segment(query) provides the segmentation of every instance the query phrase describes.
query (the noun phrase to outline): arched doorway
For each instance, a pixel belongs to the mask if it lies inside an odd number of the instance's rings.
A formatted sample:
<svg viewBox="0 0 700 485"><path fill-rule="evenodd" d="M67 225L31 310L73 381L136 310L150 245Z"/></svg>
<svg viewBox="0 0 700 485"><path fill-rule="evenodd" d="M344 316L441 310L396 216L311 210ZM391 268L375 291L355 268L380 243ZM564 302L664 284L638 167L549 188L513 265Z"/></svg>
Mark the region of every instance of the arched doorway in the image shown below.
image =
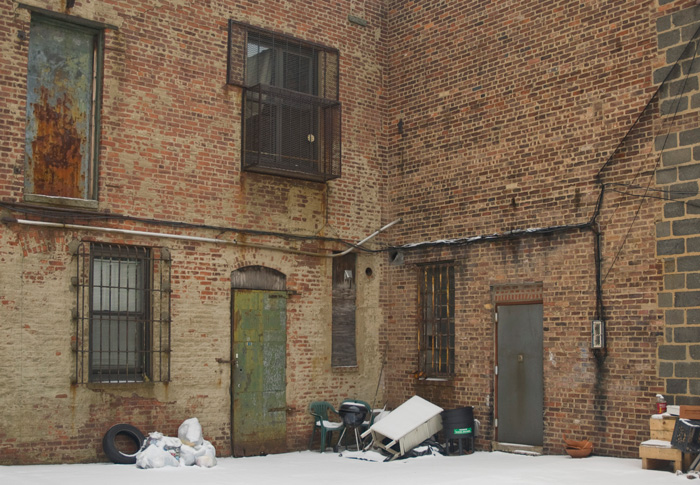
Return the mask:
<svg viewBox="0 0 700 485"><path fill-rule="evenodd" d="M286 276L278 271L260 266L248 266L233 272L231 277L232 287L232 362L231 372L232 400L231 412L232 436L232 450L234 456L250 456L287 451L286 444Z"/></svg>

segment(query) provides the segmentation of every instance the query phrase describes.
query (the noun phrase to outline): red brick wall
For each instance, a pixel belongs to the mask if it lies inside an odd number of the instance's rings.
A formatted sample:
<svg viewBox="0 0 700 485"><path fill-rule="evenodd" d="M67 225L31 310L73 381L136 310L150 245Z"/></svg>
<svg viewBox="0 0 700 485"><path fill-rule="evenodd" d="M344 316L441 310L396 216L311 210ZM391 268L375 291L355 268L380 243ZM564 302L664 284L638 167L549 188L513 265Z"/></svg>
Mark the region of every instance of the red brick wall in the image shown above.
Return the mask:
<svg viewBox="0 0 700 485"><path fill-rule="evenodd" d="M344 244L314 240L316 236L358 241L383 225L379 200L381 116L384 81L383 2L241 1L79 1L67 12L64 0L29 0L32 6L117 26L105 32L104 77L97 212L153 219L152 223L70 215L49 220L214 238L317 252L347 249ZM379 300L376 281L362 275L358 284L358 367L340 370L331 368L330 316L331 260L260 249L56 229L31 229L8 222L0 225L0 341L6 385L0 404L5 410L0 427L0 463L15 463L105 460L100 448L103 434L115 422L130 422L146 432L156 430L173 435L183 420L197 415L206 436L223 456L230 454L230 366L215 361L230 358L231 272L246 265L263 265L285 273L292 294L287 303L288 348L287 353L288 449L305 449L311 429L308 403L325 398L336 404L346 396L372 400L379 372L378 353L364 350L377 348ZM227 27L229 18L340 50L340 99L343 110L343 177L325 184L240 172L241 88L226 86ZM171 382L167 384L117 386L70 385L75 361L70 347L75 328L70 316L76 298L70 283L76 265L69 246L79 240L162 246L172 252L172 335ZM1 215L48 220L46 214L30 215L16 205L23 203L26 80L30 13L13 0L0 2L0 201L8 207ZM310 236L308 241L251 234L247 230ZM377 256L361 256L361 265L379 270ZM350 13L367 21L364 27L348 20ZM200 227L176 227L167 223L189 223Z"/></svg>
<svg viewBox="0 0 700 485"><path fill-rule="evenodd" d="M659 104L653 102L618 151L614 151L656 89L653 71L668 64L659 54L656 20L692 7L694 1L428 1L313 2L288 0L227 2L77 1L70 14L119 26L106 34L98 211L232 228L231 233L116 221L111 223L132 229L177 232L313 250L342 248L337 243L304 243L243 234L237 228L360 239L384 223L402 216L403 222L381 238L386 243L399 244L591 222L600 196L600 183L646 185L656 166L654 139L660 132ZM364 255L360 267L374 266L376 279L363 278L360 364L356 370L330 368L330 265L322 260L275 252L49 230L29 230L10 224L0 225L0 335L10 393L1 398L15 427L0 427L3 461L87 461L101 458L98 441L115 418L172 434L180 421L198 413L207 435L225 455L229 437L228 371L214 360L229 355L230 272L245 265L264 264L286 274L289 288L299 292L288 301L288 434L290 449L305 447L310 429L306 407L313 398L337 402L349 396L371 401L380 371L378 352L384 352L383 397L394 407L416 392L446 407L471 403L482 423L481 449L493 438L493 285L540 284L544 306L545 452L561 453L561 433L590 437L601 454L634 456L663 380L657 377L656 347L664 341L662 315L656 302L664 271L655 253L655 222L663 211L659 201L637 197L643 190L609 184L597 220L601 234L603 290L608 346L604 359L589 349L590 320L596 317L595 235L588 229L524 235L464 245L406 250L403 265L378 264L379 256ZM240 172L240 90L225 85L227 22L230 18L340 49L343 114L343 177L324 185ZM175 342L172 383L150 391L125 389L106 392L69 385L73 264L68 247L74 240L92 240L165 245L174 253L173 334ZM23 200L24 132L28 12L7 0L0 8L0 201L15 204ZM417 295L415 262L456 260L457 376L448 383L420 383L411 376L417 369ZM27 3L64 12L63 0L34 0ZM367 19L367 28L347 21L348 13ZM684 117L686 130L696 121ZM381 342L375 333L382 322Z"/></svg>
<svg viewBox="0 0 700 485"><path fill-rule="evenodd" d="M398 243L410 243L506 233L510 231L590 223L596 210L602 183L641 185L641 190L609 184L594 226L601 232L603 293L608 344L605 354L590 350L590 321L600 316L596 311L595 235L590 228L479 241L464 245L405 250L405 264L388 268L385 285L389 290L386 334L390 366L386 392L394 406L416 392L446 407L472 405L483 426L479 447L486 448L494 437L494 327L491 286L502 284L542 284L544 305L545 453L563 453L561 435L585 436L594 441L596 453L636 457L638 444L648 438L647 424L656 393L665 391L657 373L656 346L663 342L663 316L656 303L662 284L662 266L655 253L655 223L661 212L661 202L638 197L653 177L657 157L653 142L660 129L657 103L652 103L598 179L597 175L655 92L651 71L657 66L656 20L667 7L644 1L573 2L556 0L504 2L388 2L389 62L387 136L387 211L403 218ZM411 376L417 369L417 262L456 260L456 377L448 383L421 382ZM686 8L693 2L673 2Z"/></svg>

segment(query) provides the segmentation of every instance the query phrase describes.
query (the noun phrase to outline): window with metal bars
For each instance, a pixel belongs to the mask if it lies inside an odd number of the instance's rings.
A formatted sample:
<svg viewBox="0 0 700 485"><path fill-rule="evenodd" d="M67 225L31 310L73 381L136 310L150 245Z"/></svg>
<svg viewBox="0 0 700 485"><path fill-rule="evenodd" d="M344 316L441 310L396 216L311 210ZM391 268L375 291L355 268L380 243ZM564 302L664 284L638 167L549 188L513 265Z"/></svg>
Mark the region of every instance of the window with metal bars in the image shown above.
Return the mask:
<svg viewBox="0 0 700 485"><path fill-rule="evenodd" d="M158 382L169 381L170 317L170 258L167 249L110 244L84 243L79 246L76 280L77 300L75 343L76 357L75 381L79 383L92 382Z"/></svg>
<svg viewBox="0 0 700 485"><path fill-rule="evenodd" d="M423 266L419 268L419 295L420 317L419 340L419 366L421 373L428 377L446 377L454 374L455 334L454 303L454 265L450 263L437 263Z"/></svg>
<svg viewBox="0 0 700 485"><path fill-rule="evenodd" d="M242 162L243 170L324 182L341 176L341 107L338 97L339 56L337 50L260 29L234 21L229 21L229 45L228 84L243 86L243 99Z"/></svg>

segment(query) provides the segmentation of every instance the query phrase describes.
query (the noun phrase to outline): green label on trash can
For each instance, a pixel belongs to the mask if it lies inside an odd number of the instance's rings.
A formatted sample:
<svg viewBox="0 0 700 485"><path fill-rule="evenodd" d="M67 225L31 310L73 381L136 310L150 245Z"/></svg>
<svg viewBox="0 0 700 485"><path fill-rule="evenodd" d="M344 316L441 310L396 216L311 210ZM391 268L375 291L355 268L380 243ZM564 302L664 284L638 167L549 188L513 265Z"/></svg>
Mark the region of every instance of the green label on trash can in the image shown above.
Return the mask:
<svg viewBox="0 0 700 485"><path fill-rule="evenodd" d="M457 428L453 430L453 434L469 434L472 432L472 428Z"/></svg>

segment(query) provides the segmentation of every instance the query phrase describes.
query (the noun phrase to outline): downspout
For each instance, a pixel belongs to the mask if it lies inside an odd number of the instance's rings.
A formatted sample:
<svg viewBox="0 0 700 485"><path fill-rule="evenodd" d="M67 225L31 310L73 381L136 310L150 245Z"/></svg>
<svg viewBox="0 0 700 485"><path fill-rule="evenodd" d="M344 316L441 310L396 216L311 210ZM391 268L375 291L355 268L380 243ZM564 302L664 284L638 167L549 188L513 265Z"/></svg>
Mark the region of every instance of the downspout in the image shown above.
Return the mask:
<svg viewBox="0 0 700 485"><path fill-rule="evenodd" d="M599 216L603 201L604 195L605 185L601 184L601 189L594 213L591 219L589 227L594 236L594 248L596 291L596 308L595 317L603 322L603 334L604 342L607 342L605 335L607 331L607 325L605 325L605 311L603 299L602 280L602 260L601 233L597 217ZM594 407L594 413L596 426L599 431L604 433L607 428L607 413L605 407L608 398L605 384L607 372L605 364L607 353L607 344L602 348L591 349L595 360Z"/></svg>
<svg viewBox="0 0 700 485"><path fill-rule="evenodd" d="M594 251L596 282L596 311L595 313L596 319L605 321L605 311L603 302L602 281L602 260L601 237L601 233L599 224L597 220L603 203L605 189L605 185L601 184L600 192L593 215L588 226L594 235Z"/></svg>

